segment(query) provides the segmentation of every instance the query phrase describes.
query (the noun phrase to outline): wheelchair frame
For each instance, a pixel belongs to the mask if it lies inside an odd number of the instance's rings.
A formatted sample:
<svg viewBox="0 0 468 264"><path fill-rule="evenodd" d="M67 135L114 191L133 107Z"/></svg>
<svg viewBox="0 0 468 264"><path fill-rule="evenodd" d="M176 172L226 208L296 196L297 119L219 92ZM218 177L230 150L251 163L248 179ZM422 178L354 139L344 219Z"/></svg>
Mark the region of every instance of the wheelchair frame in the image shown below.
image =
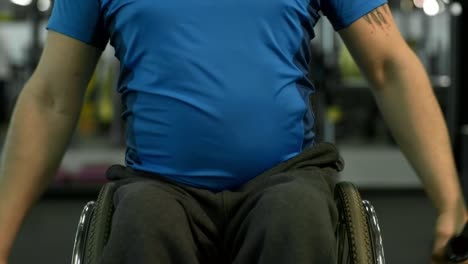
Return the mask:
<svg viewBox="0 0 468 264"><path fill-rule="evenodd" d="M339 212L339 221L336 233L339 264L385 264L383 244L377 215L374 208L370 202L366 200L362 200L357 189L352 183L346 182L339 182L335 188L335 198ZM97 202L93 201L88 202L83 209L79 221L76 232L71 264L96 264L97 257L90 253L95 251L102 252L102 248L97 250L95 247L102 247L109 234L105 234L97 239L97 243L89 243L89 237L94 239L93 235L89 235L93 225L93 220L96 221L96 212L100 210L100 202L109 202L110 197L116 187L111 183L107 183L101 190ZM104 210L109 214L109 206L104 206ZM98 219L97 221L102 223L102 219ZM110 221L108 216L106 221Z"/></svg>

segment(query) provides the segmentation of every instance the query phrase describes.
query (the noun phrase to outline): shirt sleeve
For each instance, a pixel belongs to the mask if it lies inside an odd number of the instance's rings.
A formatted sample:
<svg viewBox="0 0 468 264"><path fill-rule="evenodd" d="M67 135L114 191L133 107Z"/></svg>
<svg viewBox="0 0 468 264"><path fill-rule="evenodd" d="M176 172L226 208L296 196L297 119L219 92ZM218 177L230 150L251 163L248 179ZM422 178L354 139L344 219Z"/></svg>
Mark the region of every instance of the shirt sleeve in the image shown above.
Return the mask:
<svg viewBox="0 0 468 264"><path fill-rule="evenodd" d="M321 0L321 9L324 15L329 19L333 26L336 31L340 30L347 27L360 18L364 16L370 12L378 7L383 5L387 3L387 0Z"/></svg>
<svg viewBox="0 0 468 264"><path fill-rule="evenodd" d="M56 0L52 12L51 16L48 22L47 29L60 33L98 48L104 50L108 41L109 37L108 33L104 25L104 20L102 14L99 0Z"/></svg>

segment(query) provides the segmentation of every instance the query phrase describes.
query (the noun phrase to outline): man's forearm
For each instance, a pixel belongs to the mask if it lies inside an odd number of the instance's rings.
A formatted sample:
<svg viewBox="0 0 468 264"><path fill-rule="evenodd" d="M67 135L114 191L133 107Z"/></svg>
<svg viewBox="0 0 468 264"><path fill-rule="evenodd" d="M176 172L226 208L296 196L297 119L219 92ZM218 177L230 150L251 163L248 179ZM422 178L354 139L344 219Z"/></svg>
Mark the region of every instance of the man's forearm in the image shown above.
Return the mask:
<svg viewBox="0 0 468 264"><path fill-rule="evenodd" d="M387 63L381 83L373 90L378 104L396 140L404 153L420 177L430 198L439 212L464 206L446 125L441 110L432 90L431 84L423 67L415 55L410 51L400 53L400 57L395 58Z"/></svg>
<svg viewBox="0 0 468 264"><path fill-rule="evenodd" d="M36 83L26 86L18 101L9 129L2 157L0 169L0 256L8 255L17 232L23 219L30 208L42 193L53 177L55 171L59 164L70 139L78 114L68 114L58 111L56 105L51 101L44 100L30 91L39 90L33 85L46 85Z"/></svg>

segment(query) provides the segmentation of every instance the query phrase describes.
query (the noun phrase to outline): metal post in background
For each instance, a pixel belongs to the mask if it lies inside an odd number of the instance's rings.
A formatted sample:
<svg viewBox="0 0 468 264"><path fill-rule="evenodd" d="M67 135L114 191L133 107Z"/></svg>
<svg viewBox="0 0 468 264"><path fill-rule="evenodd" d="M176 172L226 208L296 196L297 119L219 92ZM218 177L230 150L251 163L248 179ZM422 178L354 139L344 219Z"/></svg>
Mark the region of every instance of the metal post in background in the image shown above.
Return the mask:
<svg viewBox="0 0 468 264"><path fill-rule="evenodd" d="M452 121L453 125L451 132L457 164L460 172L460 179L465 196L465 199L468 203L468 90L468 52L466 48L468 45L468 2L464 0L460 0L453 2L450 6L450 11L455 19L451 29L455 34L454 44L456 49L452 51L452 59L457 61L452 70L456 78L453 79L453 93L450 97L450 104L453 104L453 117L449 121L449 126Z"/></svg>
<svg viewBox="0 0 468 264"><path fill-rule="evenodd" d="M460 105L460 110L459 119L461 134L463 145L458 157L458 161L462 170L461 175L463 184L463 188L465 195L465 200L468 200L468 90L467 92L468 84L468 52L465 48L460 50L460 57L464 64L460 65L461 76L466 76L461 80L460 87L459 99ZM463 32L461 33L462 39L460 43L461 47L467 47L468 47L468 29L466 25L468 25L468 2L464 1L463 10L465 10L463 17Z"/></svg>
<svg viewBox="0 0 468 264"><path fill-rule="evenodd" d="M461 138L460 163L461 177L461 181L465 195L465 200L468 200L466 197L468 196L468 124L466 124L461 127Z"/></svg>
<svg viewBox="0 0 468 264"><path fill-rule="evenodd" d="M460 64L460 59L459 55L460 51L460 36L458 32L460 31L460 14L453 11L454 5L461 5L458 3L452 3L448 10L450 14L450 54L450 82L451 84L448 93L447 100L448 100L446 112L446 120L449 132L452 145L456 146L459 140L458 135L458 129L459 125L458 120L459 104L458 100L460 87L460 74L459 70ZM457 148L455 151L456 152L460 151Z"/></svg>
<svg viewBox="0 0 468 264"><path fill-rule="evenodd" d="M40 58L42 51L42 47L40 38L41 24L42 14L40 10L38 10L37 6L38 0L34 0L32 5L29 6L30 10L29 11L30 20L31 24L31 36L32 34L31 43L29 48L28 65L28 70L31 74L35 69Z"/></svg>

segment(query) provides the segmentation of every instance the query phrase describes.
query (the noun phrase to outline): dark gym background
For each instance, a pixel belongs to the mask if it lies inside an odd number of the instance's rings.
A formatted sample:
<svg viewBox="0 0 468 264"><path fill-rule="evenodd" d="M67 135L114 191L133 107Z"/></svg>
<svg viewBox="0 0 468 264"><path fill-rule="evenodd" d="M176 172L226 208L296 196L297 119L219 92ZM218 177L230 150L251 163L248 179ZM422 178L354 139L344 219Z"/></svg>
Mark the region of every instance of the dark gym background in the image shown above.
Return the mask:
<svg viewBox="0 0 468 264"><path fill-rule="evenodd" d="M369 91L343 47L326 20L322 19L316 28L317 38L313 41L311 66L312 78L320 92L312 99L317 116L317 127L320 139L334 142L338 145L347 164L341 179L353 182L360 188L363 198L370 200L376 209L381 225L387 262L391 264L429 264L435 212L425 195L417 178L398 150L376 110ZM123 140L122 125L117 117L120 111L118 101L113 91L117 77L118 64L112 57L112 51L108 50L104 55L88 90L82 115L77 132L54 183L29 214L14 247L10 264L38 263L61 264L70 262L76 225L83 206L87 201L95 199L98 191L103 182L103 170L112 163L121 163L123 159ZM429 0L439 6L438 14L429 14L435 10L416 8L414 0L389 0L391 7L404 36L428 69L436 94L443 109L450 132L464 190L468 194L468 51L468 5L467 1ZM41 51L45 33L44 26L47 21L53 1L45 0L1 0L0 5L0 143L2 143L15 98L34 68ZM7 73L2 75L1 67L7 67Z"/></svg>

